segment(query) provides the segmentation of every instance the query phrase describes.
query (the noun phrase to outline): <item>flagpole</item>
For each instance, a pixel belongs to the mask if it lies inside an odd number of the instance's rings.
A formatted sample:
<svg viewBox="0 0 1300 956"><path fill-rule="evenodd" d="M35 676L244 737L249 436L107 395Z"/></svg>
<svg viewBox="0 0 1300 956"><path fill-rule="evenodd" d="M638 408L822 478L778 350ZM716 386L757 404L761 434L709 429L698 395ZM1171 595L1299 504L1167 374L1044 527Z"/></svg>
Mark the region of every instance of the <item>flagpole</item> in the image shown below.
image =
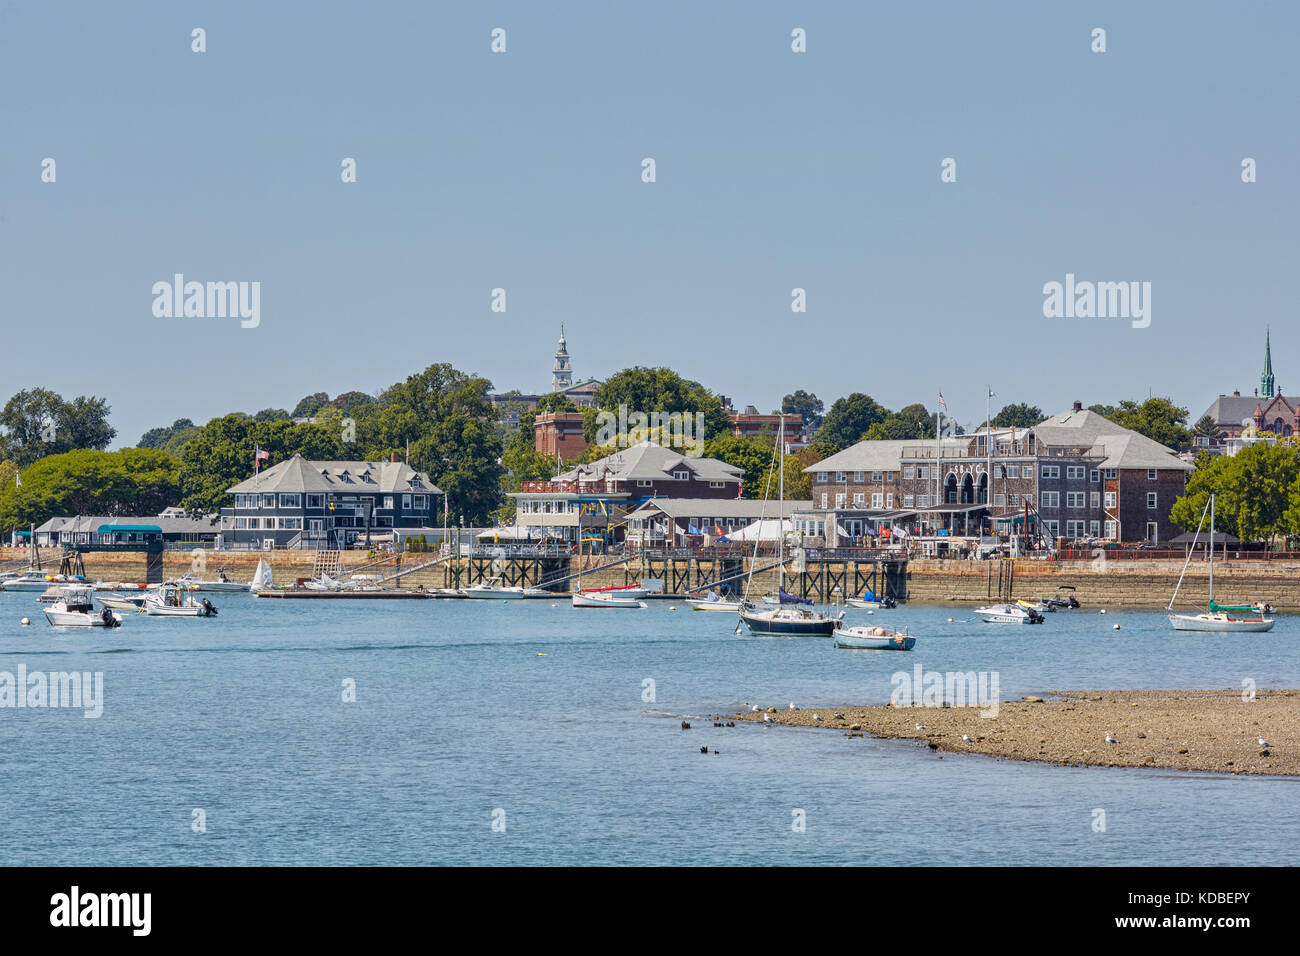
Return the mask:
<svg viewBox="0 0 1300 956"><path fill-rule="evenodd" d="M939 393L940 404L936 408L936 454L935 459L936 495L934 501L936 508L932 525L932 533L937 533L937 523L940 519L940 513L937 509L941 499L942 490L941 481L941 449L942 411L943 406L941 393Z"/></svg>
<svg viewBox="0 0 1300 956"><path fill-rule="evenodd" d="M987 386L986 409L986 473L987 477L986 484L986 502L987 512L989 516L990 530L993 529L992 483L993 479L992 465L991 402L992 395L991 386Z"/></svg>

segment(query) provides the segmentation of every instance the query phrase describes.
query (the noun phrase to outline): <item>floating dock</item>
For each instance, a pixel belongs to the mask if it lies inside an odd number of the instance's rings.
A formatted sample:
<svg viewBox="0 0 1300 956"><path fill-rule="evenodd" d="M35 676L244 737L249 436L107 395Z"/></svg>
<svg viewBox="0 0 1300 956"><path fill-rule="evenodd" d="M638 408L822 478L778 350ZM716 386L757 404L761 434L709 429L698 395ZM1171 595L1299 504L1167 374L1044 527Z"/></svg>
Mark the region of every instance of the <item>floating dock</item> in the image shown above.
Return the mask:
<svg viewBox="0 0 1300 956"><path fill-rule="evenodd" d="M334 591L291 588L275 588L253 592L256 598L298 599L343 599L347 600L368 599L390 600L395 599L433 599L436 595L424 590L398 588L370 590L340 590Z"/></svg>

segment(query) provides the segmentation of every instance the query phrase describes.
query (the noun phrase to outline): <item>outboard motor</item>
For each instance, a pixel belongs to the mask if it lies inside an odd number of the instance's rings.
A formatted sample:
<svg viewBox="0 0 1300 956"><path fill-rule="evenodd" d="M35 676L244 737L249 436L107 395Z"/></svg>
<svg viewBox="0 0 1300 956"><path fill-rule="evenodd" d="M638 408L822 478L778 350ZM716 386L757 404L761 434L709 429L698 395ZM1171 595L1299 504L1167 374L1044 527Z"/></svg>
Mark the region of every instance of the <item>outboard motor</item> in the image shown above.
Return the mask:
<svg viewBox="0 0 1300 956"><path fill-rule="evenodd" d="M105 626L110 628L120 626L120 623L109 608L106 607L102 609L101 618Z"/></svg>
<svg viewBox="0 0 1300 956"><path fill-rule="evenodd" d="M205 598L201 601L205 616L215 616L217 613L217 608L207 599Z"/></svg>

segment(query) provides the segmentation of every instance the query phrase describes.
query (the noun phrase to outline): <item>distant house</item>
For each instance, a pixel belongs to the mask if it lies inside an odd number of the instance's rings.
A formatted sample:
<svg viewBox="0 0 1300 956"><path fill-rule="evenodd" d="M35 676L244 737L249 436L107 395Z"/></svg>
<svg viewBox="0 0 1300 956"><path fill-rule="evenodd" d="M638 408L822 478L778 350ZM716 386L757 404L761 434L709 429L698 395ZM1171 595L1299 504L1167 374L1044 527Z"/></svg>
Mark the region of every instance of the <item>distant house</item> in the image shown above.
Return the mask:
<svg viewBox="0 0 1300 956"><path fill-rule="evenodd" d="M219 529L209 517L188 517L181 508L167 508L158 516L81 516L52 518L36 528L37 546L85 550L117 548L160 549L168 547L212 547Z"/></svg>
<svg viewBox="0 0 1300 956"><path fill-rule="evenodd" d="M221 533L226 544L239 550L293 547L339 549L367 538L390 538L396 530L434 527L439 510L434 498L443 493L423 474L400 461L310 461L296 455L227 490L233 496L234 506L221 509Z"/></svg>
<svg viewBox="0 0 1300 956"><path fill-rule="evenodd" d="M718 459L688 457L647 440L591 463L579 465L551 480L524 482L520 491L510 494L516 501L517 524L536 529L538 537L576 543L580 514L583 528L605 528L614 539L623 539L628 515L652 498L698 498L715 500L739 498L743 470Z"/></svg>
<svg viewBox="0 0 1300 956"><path fill-rule="evenodd" d="M733 535L762 518L775 519L778 513L778 503L760 499L656 498L647 502L628 516L627 540L637 542L646 547L681 547L712 544L720 538ZM796 510L805 511L812 508L812 501L794 501L784 502L786 516Z"/></svg>

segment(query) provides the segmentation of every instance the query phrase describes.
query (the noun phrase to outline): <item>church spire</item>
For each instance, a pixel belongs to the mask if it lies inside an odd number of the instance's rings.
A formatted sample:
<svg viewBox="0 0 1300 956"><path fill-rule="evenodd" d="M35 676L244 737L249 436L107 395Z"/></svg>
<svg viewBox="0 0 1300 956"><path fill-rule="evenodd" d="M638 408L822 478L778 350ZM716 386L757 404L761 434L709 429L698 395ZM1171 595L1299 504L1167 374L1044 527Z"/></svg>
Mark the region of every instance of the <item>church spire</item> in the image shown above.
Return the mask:
<svg viewBox="0 0 1300 956"><path fill-rule="evenodd" d="M1263 397L1273 397L1274 393L1274 375L1271 363L1271 344L1269 331L1266 327L1266 354L1264 368L1261 378L1261 387L1260 392Z"/></svg>
<svg viewBox="0 0 1300 956"><path fill-rule="evenodd" d="M553 370L552 389L557 392L570 388L572 384L572 372L563 325L562 325Z"/></svg>

